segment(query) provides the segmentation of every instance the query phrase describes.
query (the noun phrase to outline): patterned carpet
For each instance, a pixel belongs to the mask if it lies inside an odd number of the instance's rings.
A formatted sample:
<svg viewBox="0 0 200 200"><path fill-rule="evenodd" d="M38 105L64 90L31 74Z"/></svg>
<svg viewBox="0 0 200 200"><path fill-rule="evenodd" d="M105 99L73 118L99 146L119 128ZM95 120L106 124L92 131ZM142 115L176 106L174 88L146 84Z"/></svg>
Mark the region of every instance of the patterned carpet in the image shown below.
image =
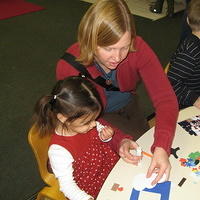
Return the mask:
<svg viewBox="0 0 200 200"><path fill-rule="evenodd" d="M149 11L149 5L155 0L126 0L129 7L132 13L132 14L143 17L153 20L153 21L156 20L160 19L166 16L167 6L166 0L164 3L163 8L163 12L160 14L156 14ZM175 3L175 13L181 11L185 8L184 1L185 0L176 0ZM89 3L93 3L96 1L94 0L81 0Z"/></svg>

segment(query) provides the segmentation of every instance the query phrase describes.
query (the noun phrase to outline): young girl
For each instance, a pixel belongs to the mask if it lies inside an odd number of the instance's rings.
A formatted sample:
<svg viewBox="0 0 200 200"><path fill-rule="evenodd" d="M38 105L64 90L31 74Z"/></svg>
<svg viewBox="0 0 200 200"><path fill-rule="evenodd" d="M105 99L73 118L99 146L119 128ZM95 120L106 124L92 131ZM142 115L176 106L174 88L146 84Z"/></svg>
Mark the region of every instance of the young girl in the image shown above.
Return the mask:
<svg viewBox="0 0 200 200"><path fill-rule="evenodd" d="M131 136L123 134L120 130L113 128L107 123L99 118L97 122L96 120L101 112L101 105L98 93L90 81L80 77L73 76L57 82L51 94L40 98L35 107L35 116L34 114L35 123L41 135L52 134L48 153L51 167L60 185L60 189L68 199L73 200L90 200L96 198L106 178L118 160L120 155L126 162L137 164L141 157L130 154L130 149L135 149L139 146L131 140Z"/></svg>

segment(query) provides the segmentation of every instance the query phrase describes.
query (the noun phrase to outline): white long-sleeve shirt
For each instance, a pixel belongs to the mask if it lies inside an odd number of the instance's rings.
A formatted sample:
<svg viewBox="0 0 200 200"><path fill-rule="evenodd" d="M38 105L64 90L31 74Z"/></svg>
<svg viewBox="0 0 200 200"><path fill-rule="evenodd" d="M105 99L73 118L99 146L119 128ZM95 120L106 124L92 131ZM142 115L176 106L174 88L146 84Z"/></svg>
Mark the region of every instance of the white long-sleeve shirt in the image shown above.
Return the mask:
<svg viewBox="0 0 200 200"><path fill-rule="evenodd" d="M54 144L52 145L51 145L49 149L48 154L52 169L54 174L58 180L59 181L60 189L64 194L65 196L71 200L87 200L93 197L89 195L83 191L79 188L74 180L73 174L73 170L72 163L74 160L70 152L68 151L63 147L59 145Z"/></svg>

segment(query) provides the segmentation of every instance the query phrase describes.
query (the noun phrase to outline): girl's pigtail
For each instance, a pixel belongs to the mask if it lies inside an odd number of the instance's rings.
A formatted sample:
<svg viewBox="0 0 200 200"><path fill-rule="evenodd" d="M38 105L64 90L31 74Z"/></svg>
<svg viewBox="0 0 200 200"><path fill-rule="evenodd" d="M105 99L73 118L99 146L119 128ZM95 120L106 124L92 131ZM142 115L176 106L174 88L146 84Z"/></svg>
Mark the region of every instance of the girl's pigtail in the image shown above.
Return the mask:
<svg viewBox="0 0 200 200"><path fill-rule="evenodd" d="M53 108L56 100L54 96L50 95L46 96L44 96L39 99L35 106L33 119L38 130L41 135L43 135L50 134L50 133L55 127L55 122L56 116L53 111Z"/></svg>

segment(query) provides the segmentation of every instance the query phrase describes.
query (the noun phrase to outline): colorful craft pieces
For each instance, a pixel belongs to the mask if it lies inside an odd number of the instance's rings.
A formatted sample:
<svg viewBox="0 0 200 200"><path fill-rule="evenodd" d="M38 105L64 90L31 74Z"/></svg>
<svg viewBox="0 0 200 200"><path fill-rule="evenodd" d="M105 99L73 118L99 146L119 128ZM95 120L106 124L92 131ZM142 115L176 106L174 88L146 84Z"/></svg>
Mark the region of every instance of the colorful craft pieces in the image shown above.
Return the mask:
<svg viewBox="0 0 200 200"><path fill-rule="evenodd" d="M197 152L193 152L188 155L188 158L180 158L179 161L181 162L181 166L186 167L192 168L192 172L195 176L200 178L200 166L196 167L194 166L197 166L199 164L200 160L200 153L198 150Z"/></svg>

